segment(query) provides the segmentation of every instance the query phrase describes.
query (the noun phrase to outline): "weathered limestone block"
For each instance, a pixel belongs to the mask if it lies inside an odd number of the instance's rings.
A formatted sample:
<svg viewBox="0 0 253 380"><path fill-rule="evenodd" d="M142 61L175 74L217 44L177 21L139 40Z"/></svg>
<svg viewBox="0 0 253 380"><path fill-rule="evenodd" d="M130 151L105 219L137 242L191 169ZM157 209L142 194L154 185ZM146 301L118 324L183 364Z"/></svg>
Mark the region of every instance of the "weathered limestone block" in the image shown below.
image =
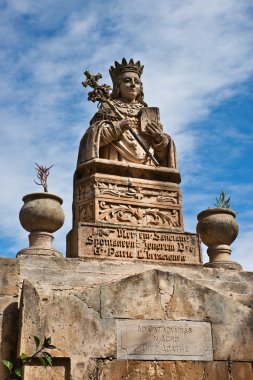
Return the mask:
<svg viewBox="0 0 253 380"><path fill-rule="evenodd" d="M41 300L35 288L25 279L23 288L22 307L21 346L20 352L30 353L34 348L33 336L36 335L42 338L45 336L51 336L54 344L61 350L52 350L52 355L59 357L69 357L70 351L73 356L82 354L87 357L94 355L101 357L115 355L115 322L111 320L100 319L99 310L100 296L99 287L92 293L94 299L90 300L88 296L86 305L86 293L81 294L80 299L78 294L75 296L71 295L67 297L56 297L52 302L45 298L45 303ZM93 304L98 310L92 308Z"/></svg>
<svg viewBox="0 0 253 380"><path fill-rule="evenodd" d="M44 319L44 331L46 336L52 336L55 345L61 349L56 356L70 357L69 356L83 355L83 357L107 357L115 355L116 340L115 333L115 320L100 319L100 313L89 305L79 298L78 293L75 296L71 295L68 297L59 297L52 302L45 305L43 309ZM98 302L94 300L94 305Z"/></svg>
<svg viewBox="0 0 253 380"><path fill-rule="evenodd" d="M234 379L229 378L229 367L227 362L221 361L215 361L213 362L205 363L205 365L203 373L203 379L206 380L237 380L236 378Z"/></svg>
<svg viewBox="0 0 253 380"><path fill-rule="evenodd" d="M0 258L0 294L5 296L9 296L18 297L19 291L19 262L15 259Z"/></svg>
<svg viewBox="0 0 253 380"><path fill-rule="evenodd" d="M236 362L231 364L231 369L232 369L231 373L233 380L253 380L253 363L246 363L240 362Z"/></svg>
<svg viewBox="0 0 253 380"><path fill-rule="evenodd" d="M101 286L101 318L117 318L150 319L163 319L164 315L160 300L160 292L159 290L156 271L152 271L125 278L119 281Z"/></svg>
<svg viewBox="0 0 253 380"><path fill-rule="evenodd" d="M183 368L188 368L183 375L195 374L189 379L198 380L199 372L203 371L204 380L242 380L249 380L251 367L249 362L253 361L252 346L252 310L241 297L246 296L251 297L252 275L243 272L237 273L224 270L177 266L167 266L161 263L116 262L107 260L97 261L86 259L69 259L51 258L50 263L46 257L25 257L18 260L21 278L30 280L24 282L21 304L22 327L21 332L21 350L25 352L34 352L33 334L41 338L51 335L53 343L61 349L51 351L56 360L71 360L71 377L76 380L90 379L94 380L112 378L122 373L122 379L148 379L147 372L151 379L181 379ZM211 323L215 362L204 363L177 361L157 361L117 360L117 319L121 320L164 321L197 321ZM11 313L5 320L3 331L6 343L12 335L12 325L6 330L7 322L17 320L17 314ZM3 296L1 303L2 310L8 309L9 303L8 297L12 303L17 300L18 289L14 292L16 298ZM55 368L50 371L59 371L61 377L63 369ZM101 376L98 378L98 362ZM197 366L189 367L190 363ZM241 361L234 367L236 361ZM57 362L56 367L62 366ZM36 367L36 371L43 371Z"/></svg>
<svg viewBox="0 0 253 380"><path fill-rule="evenodd" d="M160 380L164 379L175 380L203 380L204 363L200 363L174 362L175 361L163 362L159 362L151 361L149 362L116 360L114 361L99 362L99 373L98 380L117 380L121 379L128 380Z"/></svg>
<svg viewBox="0 0 253 380"><path fill-rule="evenodd" d="M162 379L167 377L168 379L175 380L179 379L190 380L202 380L203 378L203 369L204 365L203 363L187 362L158 362L157 365L157 379Z"/></svg>
<svg viewBox="0 0 253 380"><path fill-rule="evenodd" d="M1 306L0 315L0 349L1 347L0 354L0 379L4 379L7 375L6 368L2 364L2 359L13 360L16 356L17 343L18 329L18 299L9 296L5 297L0 295L0 308Z"/></svg>
<svg viewBox="0 0 253 380"><path fill-rule="evenodd" d="M18 307L19 285L19 262L15 259L0 258L0 348L0 379L5 379L8 373L7 369L2 364L3 359L12 360L16 357L18 326L17 327L18 318Z"/></svg>
<svg viewBox="0 0 253 380"><path fill-rule="evenodd" d="M41 314L41 301L38 293L35 288L28 280L24 280L23 282L21 298L20 305L20 322L19 333L20 331L18 352L19 356L24 351L28 356L32 356L34 353L35 345L34 340L34 336L38 336L40 340L44 339L43 333L41 330L42 323Z"/></svg>
<svg viewBox="0 0 253 380"><path fill-rule="evenodd" d="M217 361L205 363L206 362L191 362L165 361L154 361L146 362L136 361L118 360L106 361L100 360L98 363L98 380L150 380L189 380L249 380L253 379L252 364L240 362L230 364L229 362Z"/></svg>
<svg viewBox="0 0 253 380"><path fill-rule="evenodd" d="M57 366L49 367L45 368L41 366L37 366L33 365L34 366L25 366L24 370L23 379L24 380L66 380L66 372L64 366Z"/></svg>

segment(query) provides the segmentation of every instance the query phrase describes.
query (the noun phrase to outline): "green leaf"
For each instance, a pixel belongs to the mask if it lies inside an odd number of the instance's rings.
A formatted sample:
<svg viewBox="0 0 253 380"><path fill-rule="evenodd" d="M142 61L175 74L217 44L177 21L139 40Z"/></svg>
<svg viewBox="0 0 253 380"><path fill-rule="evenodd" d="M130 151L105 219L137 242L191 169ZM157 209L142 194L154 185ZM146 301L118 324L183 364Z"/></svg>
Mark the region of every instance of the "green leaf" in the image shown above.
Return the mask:
<svg viewBox="0 0 253 380"><path fill-rule="evenodd" d="M51 337L48 337L47 340L47 344L50 345L51 343Z"/></svg>
<svg viewBox="0 0 253 380"><path fill-rule="evenodd" d="M216 202L214 204L215 207L222 208L230 208L230 198L229 196L227 200L226 198L226 194L223 189L220 194L219 199L217 196L216 198Z"/></svg>
<svg viewBox="0 0 253 380"><path fill-rule="evenodd" d="M22 353L20 357L22 360L28 358L28 355L24 353Z"/></svg>
<svg viewBox="0 0 253 380"><path fill-rule="evenodd" d="M57 347L53 345L48 345L47 348L50 349L56 349Z"/></svg>
<svg viewBox="0 0 253 380"><path fill-rule="evenodd" d="M49 345L50 347L51 343L51 337L46 338L45 336L44 340L43 347L48 348Z"/></svg>
<svg viewBox="0 0 253 380"><path fill-rule="evenodd" d="M52 360L53 360L51 355L47 352L43 352L44 357L46 361L48 364L48 365L52 366Z"/></svg>
<svg viewBox="0 0 253 380"><path fill-rule="evenodd" d="M40 339L36 336L34 336L35 346L36 344L36 349L39 347L40 343Z"/></svg>
<svg viewBox="0 0 253 380"><path fill-rule="evenodd" d="M19 377L21 378L22 374L22 369L21 368L17 368L15 371L15 374Z"/></svg>
<svg viewBox="0 0 253 380"><path fill-rule="evenodd" d="M2 360L2 362L9 370L11 372L13 368L13 363L9 361L5 360Z"/></svg>
<svg viewBox="0 0 253 380"><path fill-rule="evenodd" d="M39 357L39 360L40 362L43 366L44 367L46 368L47 366L47 364L44 358L43 357Z"/></svg>

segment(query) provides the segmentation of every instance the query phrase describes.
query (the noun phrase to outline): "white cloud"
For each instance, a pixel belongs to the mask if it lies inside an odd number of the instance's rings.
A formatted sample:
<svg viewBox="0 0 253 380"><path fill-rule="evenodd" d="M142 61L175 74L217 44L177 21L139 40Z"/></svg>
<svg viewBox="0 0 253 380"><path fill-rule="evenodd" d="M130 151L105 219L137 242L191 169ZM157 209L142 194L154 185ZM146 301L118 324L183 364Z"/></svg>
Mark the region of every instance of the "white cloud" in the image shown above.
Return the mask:
<svg viewBox="0 0 253 380"><path fill-rule="evenodd" d="M240 229L238 238L237 239L232 246L232 254L231 258L235 261L239 262L242 266L244 270L251 271L253 271L252 249L253 224L252 222L250 225L240 225Z"/></svg>

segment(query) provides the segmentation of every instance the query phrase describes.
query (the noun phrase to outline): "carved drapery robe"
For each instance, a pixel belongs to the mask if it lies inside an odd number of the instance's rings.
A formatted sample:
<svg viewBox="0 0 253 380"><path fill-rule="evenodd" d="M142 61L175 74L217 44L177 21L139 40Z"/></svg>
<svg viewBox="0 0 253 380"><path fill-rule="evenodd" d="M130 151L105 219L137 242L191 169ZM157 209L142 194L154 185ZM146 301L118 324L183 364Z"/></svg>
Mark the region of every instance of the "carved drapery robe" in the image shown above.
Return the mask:
<svg viewBox="0 0 253 380"><path fill-rule="evenodd" d="M101 158L115 161L128 162L153 166L155 165L144 150L131 134L129 130L122 132L118 124L119 118L106 103L99 110L94 116L90 123L90 126L81 140L80 145L77 166L93 158ZM138 115L140 110L145 106L138 102L130 104L118 99L112 101L113 105L118 109L122 116L131 120L131 126L141 139L145 145L158 161L161 166L172 168L177 168L176 154L174 142L168 135L164 135L163 141L157 144L146 134L141 130L140 121Z"/></svg>

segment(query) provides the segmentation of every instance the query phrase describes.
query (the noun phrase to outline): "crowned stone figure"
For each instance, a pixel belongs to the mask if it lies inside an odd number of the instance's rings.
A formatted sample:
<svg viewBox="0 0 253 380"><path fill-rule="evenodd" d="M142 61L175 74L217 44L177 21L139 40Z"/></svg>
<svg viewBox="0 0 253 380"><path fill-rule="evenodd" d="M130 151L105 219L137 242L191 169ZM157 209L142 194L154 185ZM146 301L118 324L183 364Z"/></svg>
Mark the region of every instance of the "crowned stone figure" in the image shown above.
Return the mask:
<svg viewBox="0 0 253 380"><path fill-rule="evenodd" d="M109 71L113 84L113 89L109 99L110 107L107 102L101 102L99 110L90 121L90 125L83 137L80 143L77 166L87 161L95 158L99 158L122 162L149 165L154 166L155 161L161 166L177 169L175 146L170 136L164 133L159 118L159 108L149 108L144 101L143 85L142 87L141 76L143 70L143 66L139 61L135 63L132 58L128 63L124 58L121 63L115 62L115 67L111 66ZM130 130L134 130L135 138L133 135Z"/></svg>

